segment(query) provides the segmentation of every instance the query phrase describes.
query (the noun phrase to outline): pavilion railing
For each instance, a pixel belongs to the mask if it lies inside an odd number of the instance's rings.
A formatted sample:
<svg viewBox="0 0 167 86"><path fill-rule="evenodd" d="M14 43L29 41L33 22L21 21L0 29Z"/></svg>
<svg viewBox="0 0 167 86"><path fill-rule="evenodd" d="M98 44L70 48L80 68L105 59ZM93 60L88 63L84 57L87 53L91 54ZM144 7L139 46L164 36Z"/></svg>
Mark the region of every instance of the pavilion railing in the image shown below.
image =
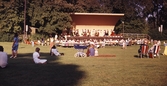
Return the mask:
<svg viewBox="0 0 167 86"><path fill-rule="evenodd" d="M137 39L141 39L146 38L150 40L151 38L148 34L144 34L134 33L126 33L122 34L125 39L128 38Z"/></svg>

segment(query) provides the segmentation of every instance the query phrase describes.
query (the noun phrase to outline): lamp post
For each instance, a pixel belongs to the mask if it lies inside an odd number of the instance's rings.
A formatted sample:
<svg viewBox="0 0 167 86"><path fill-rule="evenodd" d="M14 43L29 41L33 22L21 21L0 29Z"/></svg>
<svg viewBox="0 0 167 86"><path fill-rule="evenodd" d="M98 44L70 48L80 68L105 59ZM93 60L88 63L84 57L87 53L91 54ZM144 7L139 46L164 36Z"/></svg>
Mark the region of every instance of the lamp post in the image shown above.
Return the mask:
<svg viewBox="0 0 167 86"><path fill-rule="evenodd" d="M123 27L123 38L124 36L124 21L122 21Z"/></svg>
<svg viewBox="0 0 167 86"><path fill-rule="evenodd" d="M24 2L24 39L27 38L26 31L26 0L24 0L25 4Z"/></svg>
<svg viewBox="0 0 167 86"><path fill-rule="evenodd" d="M158 26L158 29L162 36L163 29L163 25L162 24L159 28Z"/></svg>

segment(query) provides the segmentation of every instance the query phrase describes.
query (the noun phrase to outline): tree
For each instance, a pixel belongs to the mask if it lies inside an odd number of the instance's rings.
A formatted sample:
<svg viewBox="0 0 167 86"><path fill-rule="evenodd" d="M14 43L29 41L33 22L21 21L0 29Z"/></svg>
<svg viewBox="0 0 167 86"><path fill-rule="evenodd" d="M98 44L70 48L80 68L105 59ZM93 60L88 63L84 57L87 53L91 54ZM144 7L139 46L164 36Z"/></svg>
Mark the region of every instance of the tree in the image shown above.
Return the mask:
<svg viewBox="0 0 167 86"><path fill-rule="evenodd" d="M165 0L27 0L26 19L26 24L30 26L37 27L40 34L46 34L57 33L61 34L62 31L67 29L67 30L71 28L71 22L72 20L69 14L70 13L77 12L98 13L123 13L126 15L120 20L119 20L115 28L117 32L117 33L121 33L123 29L121 20L122 21L124 21L125 31L126 32L138 33L142 33L149 34L153 36L151 33L152 29L157 29L157 26L163 24L164 31L161 35L165 37L166 37L167 27L167 1ZM24 0L0 0L0 24L1 22L0 28L0 32L7 33L12 33L17 32L22 33L24 29ZM158 31L155 33L159 34Z"/></svg>
<svg viewBox="0 0 167 86"><path fill-rule="evenodd" d="M149 27L147 22L148 22L147 20L148 16L151 11L151 10L153 7L153 6L150 1L140 0L125 0L127 1L123 0L116 0L114 3L114 7L113 12L117 12L120 13L124 12L125 15L124 18L121 19L119 23L118 21L117 27L115 27L115 29L117 33L122 32L123 29L121 21L124 21L125 22L124 26L125 26L124 28L126 33L141 33L148 34ZM146 6L149 5L149 7Z"/></svg>
<svg viewBox="0 0 167 86"><path fill-rule="evenodd" d="M38 31L38 32L43 33L51 34L52 33L57 33L58 30L62 30L66 28L71 28L71 23L70 25L71 19L68 13L63 12L65 10L62 10L61 6L57 7L58 1L57 3L45 2L31 1L33 2L29 2L30 6L29 4L28 15L30 18L30 23L28 23L32 26L39 28ZM58 12L61 11L62 11L62 12Z"/></svg>
<svg viewBox="0 0 167 86"><path fill-rule="evenodd" d="M14 33L18 32L16 33L22 33L22 31L23 29L21 24L23 24L23 19L24 19L22 15L23 15L23 8L22 10L23 6L23 3L19 0L15 0L15 2L13 1L10 2L6 1L1 1L0 6L1 9L0 10L1 15L0 18L1 22L0 20L1 25L0 26L0 30L4 32L11 33L16 32Z"/></svg>

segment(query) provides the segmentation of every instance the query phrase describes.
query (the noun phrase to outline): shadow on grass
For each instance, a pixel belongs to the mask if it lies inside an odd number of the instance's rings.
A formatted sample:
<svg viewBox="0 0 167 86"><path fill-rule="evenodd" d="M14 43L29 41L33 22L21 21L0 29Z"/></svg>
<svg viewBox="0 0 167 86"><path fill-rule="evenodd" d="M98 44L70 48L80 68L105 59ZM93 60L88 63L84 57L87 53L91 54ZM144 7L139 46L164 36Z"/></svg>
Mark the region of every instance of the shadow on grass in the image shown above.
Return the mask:
<svg viewBox="0 0 167 86"><path fill-rule="evenodd" d="M140 58L139 55L134 55L135 58Z"/></svg>
<svg viewBox="0 0 167 86"><path fill-rule="evenodd" d="M139 55L134 55L135 58L141 58ZM142 58L151 58L148 56L143 56Z"/></svg>
<svg viewBox="0 0 167 86"><path fill-rule="evenodd" d="M85 76L85 72L79 70L79 66L74 64L65 64L59 63L55 60L57 60L62 57L48 57L49 55L46 53L42 53L40 54L44 56L46 55L47 57L44 57L48 59L48 63L46 64L34 64L33 60L32 59L32 54L25 54L19 55L19 57L15 59L9 59L9 65L4 69L0 69L0 85L3 86L75 86L83 79L81 78ZM30 58L25 58L28 57ZM24 57L25 56L27 57Z"/></svg>

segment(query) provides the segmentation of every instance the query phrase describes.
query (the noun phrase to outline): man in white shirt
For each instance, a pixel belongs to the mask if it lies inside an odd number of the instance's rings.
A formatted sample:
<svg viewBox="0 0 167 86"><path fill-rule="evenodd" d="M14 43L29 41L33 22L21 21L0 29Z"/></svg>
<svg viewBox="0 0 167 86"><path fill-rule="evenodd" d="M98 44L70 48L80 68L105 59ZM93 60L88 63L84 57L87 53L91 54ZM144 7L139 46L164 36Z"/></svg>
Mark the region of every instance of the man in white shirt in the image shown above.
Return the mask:
<svg viewBox="0 0 167 86"><path fill-rule="evenodd" d="M5 68L7 66L8 62L8 58L7 53L3 52L4 50L3 46L0 46L0 66L1 68Z"/></svg>
<svg viewBox="0 0 167 86"><path fill-rule="evenodd" d="M40 53L39 55L40 48L37 47L35 50L35 52L33 54L33 59L36 64L43 64L47 62L47 60L45 59L40 59Z"/></svg>

